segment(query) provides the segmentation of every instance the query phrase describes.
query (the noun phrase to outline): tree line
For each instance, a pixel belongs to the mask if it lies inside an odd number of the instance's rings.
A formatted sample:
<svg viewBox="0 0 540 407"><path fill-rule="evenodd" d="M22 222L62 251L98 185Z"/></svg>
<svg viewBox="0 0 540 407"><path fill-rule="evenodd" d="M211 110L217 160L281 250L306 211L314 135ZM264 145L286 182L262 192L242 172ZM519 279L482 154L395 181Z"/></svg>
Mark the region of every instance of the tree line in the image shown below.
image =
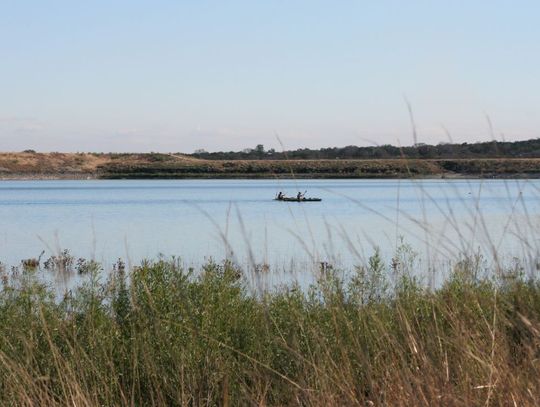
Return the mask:
<svg viewBox="0 0 540 407"><path fill-rule="evenodd" d="M419 143L412 146L399 147L391 145L369 146L365 147L351 145L343 147L335 147L316 149L307 148L284 151L277 151L273 149L266 150L262 144L239 151L217 152L210 152L200 149L195 151L191 156L198 158L213 160L253 160L268 159L272 160L295 159L387 159L404 157L408 158L431 159L482 158L540 158L540 138L510 142L504 141L495 141L471 143L442 143L435 145Z"/></svg>

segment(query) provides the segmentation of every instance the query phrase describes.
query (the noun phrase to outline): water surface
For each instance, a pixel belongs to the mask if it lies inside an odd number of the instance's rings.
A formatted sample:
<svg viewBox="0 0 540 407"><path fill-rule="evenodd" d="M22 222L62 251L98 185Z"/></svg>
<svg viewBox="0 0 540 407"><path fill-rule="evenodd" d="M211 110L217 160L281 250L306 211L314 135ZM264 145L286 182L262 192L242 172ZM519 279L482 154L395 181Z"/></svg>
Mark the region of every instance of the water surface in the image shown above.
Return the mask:
<svg viewBox="0 0 540 407"><path fill-rule="evenodd" d="M145 258L156 258L159 254L180 256L187 264L200 264L210 257L219 260L231 255L239 264L268 263L274 268L291 268L291 262L304 263L325 261L333 264L348 265L360 263L378 246L389 257L404 240L429 261L452 259L461 251L481 250L507 256L532 256L537 252L540 184L539 180L422 180L124 180L104 181L88 180L64 181L0 181L0 261L13 266L25 258L36 257L44 250L48 256L66 248L77 257L93 258L108 265L120 257L134 264ZM272 200L279 190L291 195L307 190L307 195L323 198L321 203L285 203ZM229 254L225 240L233 250Z"/></svg>

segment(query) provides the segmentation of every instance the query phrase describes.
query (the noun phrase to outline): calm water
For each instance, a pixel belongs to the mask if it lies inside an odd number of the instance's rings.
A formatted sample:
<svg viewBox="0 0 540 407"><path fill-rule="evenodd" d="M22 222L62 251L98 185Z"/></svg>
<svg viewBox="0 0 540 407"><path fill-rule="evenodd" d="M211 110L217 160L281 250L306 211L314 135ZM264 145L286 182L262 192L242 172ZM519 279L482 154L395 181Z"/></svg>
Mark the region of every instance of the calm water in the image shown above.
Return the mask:
<svg viewBox="0 0 540 407"><path fill-rule="evenodd" d="M45 249L47 256L67 247L77 257L94 258L108 265L121 257L134 264L145 258L154 258L160 254L180 256L187 264L199 264L208 258L223 259L227 254L226 240L232 248L234 258L241 264L268 262L273 268L289 268L292 261L299 263L323 261L344 265L359 263L373 252L373 246L379 246L385 255L391 255L402 238L432 262L453 258L461 251L497 251L502 256L536 256L538 240L540 181L473 181L323 180L164 180L138 181L119 180L115 181L0 181L0 262L13 265L25 258L36 257ZM323 199L320 203L284 203L271 200L280 189L292 196L298 190Z"/></svg>

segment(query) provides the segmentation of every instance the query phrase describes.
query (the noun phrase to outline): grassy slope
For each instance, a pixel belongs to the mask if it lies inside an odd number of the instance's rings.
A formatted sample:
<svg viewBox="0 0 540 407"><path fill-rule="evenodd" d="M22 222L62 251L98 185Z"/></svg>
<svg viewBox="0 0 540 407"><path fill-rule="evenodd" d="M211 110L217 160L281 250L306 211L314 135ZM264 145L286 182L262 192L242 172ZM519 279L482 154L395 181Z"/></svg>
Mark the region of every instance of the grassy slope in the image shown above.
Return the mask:
<svg viewBox="0 0 540 407"><path fill-rule="evenodd" d="M358 178L423 177L454 177L458 176L479 177L540 177L540 159L449 159L417 160L395 159L371 160L290 160L286 161L258 160L243 160L227 161L205 160L180 155L164 154L130 154L46 153L0 153L0 178L172 178L197 178L258 177L262 178L285 177Z"/></svg>

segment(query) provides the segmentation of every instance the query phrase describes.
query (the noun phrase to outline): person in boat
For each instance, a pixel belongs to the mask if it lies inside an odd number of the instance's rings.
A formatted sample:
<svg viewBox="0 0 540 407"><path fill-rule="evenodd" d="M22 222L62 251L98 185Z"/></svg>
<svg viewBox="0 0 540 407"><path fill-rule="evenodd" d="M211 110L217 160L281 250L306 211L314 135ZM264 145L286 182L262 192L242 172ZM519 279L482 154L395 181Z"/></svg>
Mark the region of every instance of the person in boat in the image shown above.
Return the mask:
<svg viewBox="0 0 540 407"><path fill-rule="evenodd" d="M298 192L297 196L297 200L299 200L299 201L304 199L304 194L303 194L300 192Z"/></svg>
<svg viewBox="0 0 540 407"><path fill-rule="evenodd" d="M283 200L284 196L285 197L283 193L280 191L277 196L278 201L279 200Z"/></svg>

